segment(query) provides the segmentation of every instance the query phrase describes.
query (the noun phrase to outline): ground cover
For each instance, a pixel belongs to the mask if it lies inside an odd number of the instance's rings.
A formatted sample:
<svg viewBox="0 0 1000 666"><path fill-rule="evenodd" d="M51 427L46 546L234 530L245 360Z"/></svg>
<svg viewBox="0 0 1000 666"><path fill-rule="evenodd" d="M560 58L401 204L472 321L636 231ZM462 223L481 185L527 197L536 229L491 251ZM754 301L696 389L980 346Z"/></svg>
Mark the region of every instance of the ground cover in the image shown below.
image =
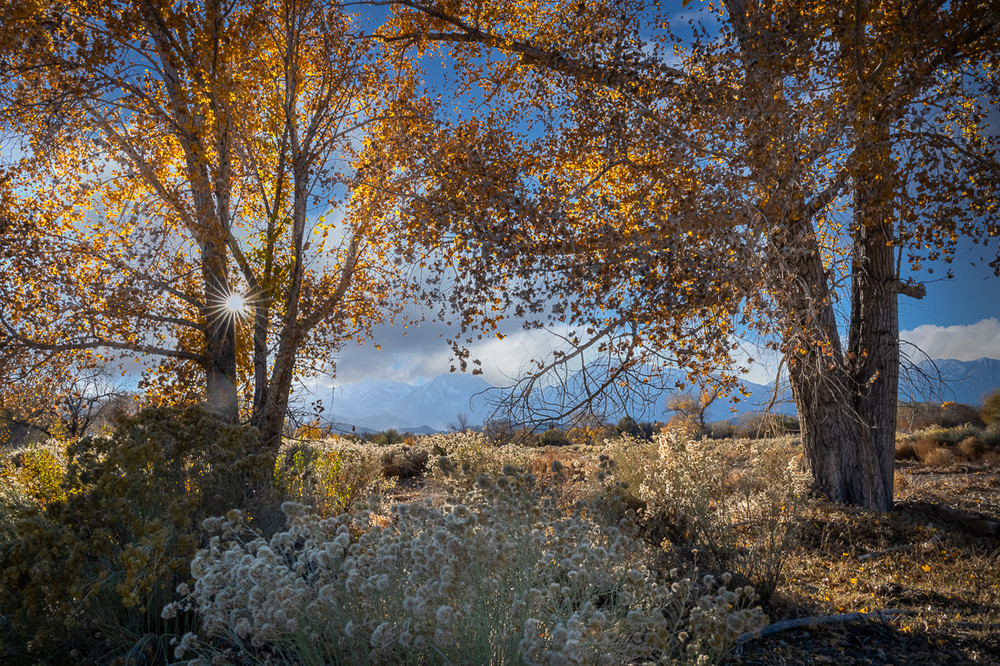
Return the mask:
<svg viewBox="0 0 1000 666"><path fill-rule="evenodd" d="M940 430L899 439L895 510L882 514L837 506L808 496L799 442L791 437L766 440L696 440L680 431L661 432L650 441L626 436L592 446L494 446L476 432L429 436L383 446L340 438L288 442L264 474L229 472L230 447L209 454L173 438L171 454L143 463L134 453L172 430L147 414L109 443L67 447L55 444L0 453L0 577L0 655L6 663L376 663L619 663L653 661L738 664L870 663L875 664L1000 663L1000 470L991 433ZM199 417L181 417L192 438L211 440L219 435ZM186 490L186 503L158 502L165 483ZM254 479L253 493L232 488L240 479ZM187 517L193 512L211 518L198 529ZM94 502L114 510L87 517ZM236 447L243 441L235 431L227 435ZM57 578L63 598L51 597Z"/></svg>

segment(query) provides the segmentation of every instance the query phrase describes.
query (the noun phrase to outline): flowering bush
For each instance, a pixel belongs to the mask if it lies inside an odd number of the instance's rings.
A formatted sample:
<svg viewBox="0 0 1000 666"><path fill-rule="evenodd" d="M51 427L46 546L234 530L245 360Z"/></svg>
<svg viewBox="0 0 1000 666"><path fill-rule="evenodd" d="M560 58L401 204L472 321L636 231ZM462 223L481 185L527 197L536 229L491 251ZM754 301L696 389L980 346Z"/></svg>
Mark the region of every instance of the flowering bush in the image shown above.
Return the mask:
<svg viewBox="0 0 1000 666"><path fill-rule="evenodd" d="M277 494L285 498L311 506L315 512L323 516L336 515L372 494L383 494L394 486L395 481L384 478L378 456L368 447L347 442L322 440L305 444L286 445L280 450L274 465L274 483Z"/></svg>
<svg viewBox="0 0 1000 666"><path fill-rule="evenodd" d="M667 429L655 435L652 446L625 440L608 443L603 456L605 487L639 509L646 527L667 545L693 546L714 559L712 567L732 571L755 583L766 596L774 590L787 552L796 514L808 491L809 477L785 440L732 440L721 444L708 440L695 441L681 431Z"/></svg>
<svg viewBox="0 0 1000 666"><path fill-rule="evenodd" d="M738 634L763 626L761 610L748 607L755 595L750 588L729 590L729 578L661 580L643 565L644 547L623 527L597 524L584 509L566 514L536 486L533 476L509 465L498 475L481 474L472 482L460 476L444 506L418 502L393 506L386 516L373 499L364 510L323 519L298 504L286 503L287 529L267 539L251 531L240 511L204 524L214 536L192 561L193 589L181 588L182 599L164 609L165 618L192 609L202 618L197 642L191 633L175 646L178 659L194 647L205 660L276 657L302 664L488 663L579 664L678 659L703 663L719 657Z"/></svg>
<svg viewBox="0 0 1000 666"><path fill-rule="evenodd" d="M65 494L62 485L66 462L65 457L65 445L55 439L51 439L43 445L31 445L13 450L0 457L0 483L16 488L41 505L54 501L65 500Z"/></svg>

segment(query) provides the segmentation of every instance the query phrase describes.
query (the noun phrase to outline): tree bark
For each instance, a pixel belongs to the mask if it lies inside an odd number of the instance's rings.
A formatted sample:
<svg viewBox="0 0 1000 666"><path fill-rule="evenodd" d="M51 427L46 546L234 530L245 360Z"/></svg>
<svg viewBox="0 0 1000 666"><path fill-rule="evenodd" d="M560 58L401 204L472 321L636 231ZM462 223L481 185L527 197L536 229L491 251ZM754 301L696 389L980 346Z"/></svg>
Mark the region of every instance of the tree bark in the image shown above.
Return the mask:
<svg viewBox="0 0 1000 666"><path fill-rule="evenodd" d="M294 378L295 352L298 346L297 334L295 341L290 334L282 337L274 362L272 374L267 393L267 398L256 415L254 424L258 429L261 449L277 450L280 446L292 383Z"/></svg>
<svg viewBox="0 0 1000 666"><path fill-rule="evenodd" d="M859 418L855 403L855 386L844 358L828 279L812 223L794 218L789 223L789 231L796 230L799 236L793 242L799 253L794 265L784 267L788 274L784 293L779 298L781 307L791 322L786 323L784 342L791 386L800 422L805 457L813 475L815 491L834 502L881 509L883 480L877 472L875 455L865 425ZM780 241L775 248L776 253L787 247Z"/></svg>
<svg viewBox="0 0 1000 666"><path fill-rule="evenodd" d="M227 422L238 422L238 409L236 363L236 337L235 318L220 307L227 294L226 259L224 246L220 251L212 242L202 244L202 269L206 290L205 314L207 322L205 330L206 382L207 402L211 411Z"/></svg>
<svg viewBox="0 0 1000 666"><path fill-rule="evenodd" d="M891 509L893 498L895 443L899 364L898 279L896 271L891 196L894 166L891 155L889 128L881 125L876 117L870 116L860 121L858 164L854 188L854 217L852 271L852 298L848 348L856 410L875 455L875 464L880 481L874 507L883 510Z"/></svg>

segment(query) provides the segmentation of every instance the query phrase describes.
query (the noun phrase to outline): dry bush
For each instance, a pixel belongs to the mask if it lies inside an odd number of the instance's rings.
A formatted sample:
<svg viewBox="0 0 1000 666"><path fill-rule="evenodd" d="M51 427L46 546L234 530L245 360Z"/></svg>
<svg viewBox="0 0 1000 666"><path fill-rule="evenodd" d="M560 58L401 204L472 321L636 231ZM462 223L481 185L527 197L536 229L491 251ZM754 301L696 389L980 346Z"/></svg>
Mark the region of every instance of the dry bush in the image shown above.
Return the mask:
<svg viewBox="0 0 1000 666"><path fill-rule="evenodd" d="M991 450L983 455L981 459L981 462L986 465L992 467L1000 467L1000 452L994 451Z"/></svg>
<svg viewBox="0 0 1000 666"><path fill-rule="evenodd" d="M754 583L764 599L773 593L791 544L796 516L808 488L808 476L798 463L799 453L791 439L771 440L692 441L676 431L663 430L654 438L654 446L639 448L610 442L602 459L602 474L598 476L608 493L619 496L627 506L636 509L648 539L679 552L693 547L721 569L729 570Z"/></svg>
<svg viewBox="0 0 1000 666"><path fill-rule="evenodd" d="M382 495L394 486L396 480L383 477L383 466L380 454L384 450L338 438L283 446L275 463L275 487L285 498L311 506L320 515L334 515L353 506L356 502L365 500L372 494Z"/></svg>
<svg viewBox="0 0 1000 666"><path fill-rule="evenodd" d="M527 462L527 470L545 482L572 483L583 481L586 477L587 464L585 456L571 451L550 449L541 451L536 455L531 456Z"/></svg>
<svg viewBox="0 0 1000 666"><path fill-rule="evenodd" d="M973 436L963 439L956 447L955 452L959 459L970 461L978 461L990 448L987 444L977 437Z"/></svg>
<svg viewBox="0 0 1000 666"><path fill-rule="evenodd" d="M545 450L534 456L529 459L527 467L528 471L540 477L550 474L556 474L565 469L568 465L560 451Z"/></svg>
<svg viewBox="0 0 1000 666"><path fill-rule="evenodd" d="M428 450L405 445L400 448L391 450L384 453L381 458L383 475L387 478L397 478L406 479L425 475L429 458Z"/></svg>
<svg viewBox="0 0 1000 666"><path fill-rule="evenodd" d="M995 389L983 398L983 406L980 410L979 415L983 422L987 425L992 425L1000 422L1000 390Z"/></svg>
<svg viewBox="0 0 1000 666"><path fill-rule="evenodd" d="M281 664L425 664L458 663L599 664L666 662L708 664L718 662L741 632L758 630L766 620L750 587L739 587L730 575L682 577L645 566L652 553L619 526L594 522L591 511L564 512L536 483L534 477L509 467L499 476L484 475L451 488L451 502L439 508L422 502L394 505L386 522L375 501L359 512L322 520L295 503L284 504L289 529L268 539L254 533L238 511L204 524L215 535L190 566L197 584L181 591L182 598L164 610L164 617L195 609L202 625L184 636L173 655L180 660L192 651L204 659L196 663L262 663L266 654L279 655Z"/></svg>
<svg viewBox="0 0 1000 666"><path fill-rule="evenodd" d="M895 445L895 459L900 461L907 460L919 460L915 448L913 440L898 440Z"/></svg>
<svg viewBox="0 0 1000 666"><path fill-rule="evenodd" d="M901 429L913 432L935 427L942 428L952 428L967 424L975 426L982 426L983 422L977 409L968 405L952 402L938 403L911 403L899 406L897 413L898 422Z"/></svg>
<svg viewBox="0 0 1000 666"><path fill-rule="evenodd" d="M918 459L922 465L933 467L941 467L950 465L954 463L956 459L954 453L950 450L939 445L938 442L931 439L921 438L913 445Z"/></svg>

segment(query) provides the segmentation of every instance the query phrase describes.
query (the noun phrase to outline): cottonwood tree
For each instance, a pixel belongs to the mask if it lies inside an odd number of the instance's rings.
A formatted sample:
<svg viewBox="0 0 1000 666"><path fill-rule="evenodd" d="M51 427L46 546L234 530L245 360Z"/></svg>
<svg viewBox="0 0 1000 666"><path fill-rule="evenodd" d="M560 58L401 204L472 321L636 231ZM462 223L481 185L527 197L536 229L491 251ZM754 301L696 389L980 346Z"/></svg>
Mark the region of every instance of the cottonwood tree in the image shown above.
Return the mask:
<svg viewBox="0 0 1000 666"><path fill-rule="evenodd" d="M677 425L688 424L692 425L699 435L707 432L706 411L719 397L719 390L713 387L699 386L697 394L688 393L671 396L667 401L666 406L667 410L676 413L671 422L677 419Z"/></svg>
<svg viewBox="0 0 1000 666"><path fill-rule="evenodd" d="M326 362L343 340L362 336L392 308L386 294L399 279L386 266L378 246L387 237L381 223L389 199L366 186L367 173L378 171L364 156L367 141L394 146L396 91L406 91L408 72L383 58L377 43L354 41L354 19L339 5L305 1L170 3L125 0L67 6L28 2L4 3L2 107L4 136L21 142L4 168L6 227L0 312L6 345L103 364L114 354L164 359L146 380L150 388L172 389L174 398L189 396L203 380L209 405L225 419L237 419L242 371L253 423L261 428L264 445L277 445L294 376ZM337 207L330 220L314 220L330 198ZM241 326L238 315L251 309L253 324Z"/></svg>
<svg viewBox="0 0 1000 666"><path fill-rule="evenodd" d="M925 260L950 259L960 238L995 244L1000 199L996 137L985 132L988 103L998 100L999 8L995 3L891 0L886 2L722 2L684 16L644 2L436 3L400 0L380 38L396 46L444 52L481 105L426 139L409 168L424 174L423 189L411 191L413 216L426 228L451 231L455 241L445 246L429 235L421 240L464 276L455 292L464 321L488 331L504 316L526 317L527 325L570 324L571 350L553 363L601 352L610 359L607 373L587 386L598 391L620 386L629 369L647 368L650 357L663 356L695 376L732 362L733 333L747 329L769 335L787 364L816 490L835 501L887 510L892 504L892 468L899 355L897 298L922 295L924 287L905 278Z"/></svg>

